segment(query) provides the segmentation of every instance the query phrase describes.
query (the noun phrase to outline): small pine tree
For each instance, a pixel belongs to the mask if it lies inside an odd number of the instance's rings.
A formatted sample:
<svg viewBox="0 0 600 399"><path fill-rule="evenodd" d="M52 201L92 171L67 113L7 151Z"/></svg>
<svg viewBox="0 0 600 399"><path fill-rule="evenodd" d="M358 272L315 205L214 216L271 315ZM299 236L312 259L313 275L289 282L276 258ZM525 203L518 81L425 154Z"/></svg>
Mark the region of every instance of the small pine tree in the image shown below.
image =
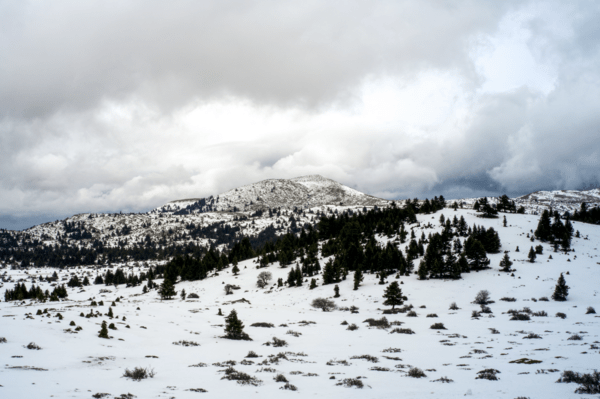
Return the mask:
<svg viewBox="0 0 600 399"><path fill-rule="evenodd" d="M237 276L240 270L237 264L237 262L235 262L233 267L232 270L233 274Z"/></svg>
<svg viewBox="0 0 600 399"><path fill-rule="evenodd" d="M336 284L334 287L334 291L335 293L334 298L336 298L340 297L339 290L339 286Z"/></svg>
<svg viewBox="0 0 600 399"><path fill-rule="evenodd" d="M384 285L385 283L385 275L383 271L382 270L379 274L379 285Z"/></svg>
<svg viewBox="0 0 600 399"><path fill-rule="evenodd" d="M165 278L159 289L159 294L161 297L161 299L171 299L174 295L175 297L176 293L175 288L173 283L170 279L166 278Z"/></svg>
<svg viewBox="0 0 600 399"><path fill-rule="evenodd" d="M501 271L505 272L509 272L511 271L511 267L513 263L510 259L508 253L505 253L505 254L500 263Z"/></svg>
<svg viewBox="0 0 600 399"><path fill-rule="evenodd" d="M317 287L316 279L312 277L309 289L311 289L311 290Z"/></svg>
<svg viewBox="0 0 600 399"><path fill-rule="evenodd" d="M566 282L562 273L561 273L556 285L555 288L554 292L552 296L552 299L556 301L566 301L568 294L569 287L566 284Z"/></svg>
<svg viewBox="0 0 600 399"><path fill-rule="evenodd" d="M108 332L107 324L106 321L103 321L101 327L101 331L100 329L98 337L102 338L109 339Z"/></svg>
<svg viewBox="0 0 600 399"><path fill-rule="evenodd" d="M360 285L360 284L364 279L362 272L360 267L358 268L357 268L354 274L354 290L358 290L358 288Z"/></svg>
<svg viewBox="0 0 600 399"><path fill-rule="evenodd" d="M181 293L180 296L181 294L181 299L184 300L186 299L186 294L185 289L182 289Z"/></svg>
<svg viewBox="0 0 600 399"><path fill-rule="evenodd" d="M532 246L529 252L528 257L530 263L534 263L536 258L536 253Z"/></svg>
<svg viewBox="0 0 600 399"><path fill-rule="evenodd" d="M112 307L109 307L109 309L107 315L109 318L113 318L114 316L112 309Z"/></svg>
<svg viewBox="0 0 600 399"><path fill-rule="evenodd" d="M243 331L244 327L243 323L238 318L237 313L234 308L230 313L225 319L226 323L225 328L225 334L224 338L232 339L237 340L251 340L249 336Z"/></svg>
<svg viewBox="0 0 600 399"><path fill-rule="evenodd" d="M386 299L383 304L387 306L391 305L393 310L396 305L402 305L407 298L407 297L402 295L402 292L397 281L394 281L385 289L383 297Z"/></svg>
<svg viewBox="0 0 600 399"><path fill-rule="evenodd" d="M503 227L507 227L507 220L505 215L503 218Z"/></svg>

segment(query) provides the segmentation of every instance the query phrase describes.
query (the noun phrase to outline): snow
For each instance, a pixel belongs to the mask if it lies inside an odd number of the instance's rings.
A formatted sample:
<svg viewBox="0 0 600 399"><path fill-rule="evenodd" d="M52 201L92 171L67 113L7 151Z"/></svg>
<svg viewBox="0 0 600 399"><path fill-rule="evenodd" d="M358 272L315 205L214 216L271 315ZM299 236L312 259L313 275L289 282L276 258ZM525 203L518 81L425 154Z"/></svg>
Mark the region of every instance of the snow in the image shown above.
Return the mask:
<svg viewBox="0 0 600 399"><path fill-rule="evenodd" d="M352 276L339 284L341 297L334 300L339 307L358 306L358 315L345 311L321 312L309 306L314 297L333 297L333 285L320 286L310 291L306 281L302 287L257 289L256 278L264 269L257 269L253 259L240 262L239 277L225 271L201 281L177 283L176 289L199 294L199 300L160 300L155 290L143 295L141 285L135 288L95 286L69 290L69 300L58 302L0 302L0 335L8 340L0 345L4 366L0 371L0 393L3 398L48 397L90 398L92 394L106 392L113 397L130 392L140 398L162 397L190 398L203 397L189 388L204 388L208 397L227 398L237 395L271 398L292 395L355 398L464 398L515 398L521 396L535 398L596 397L573 394L577 385L555 383L563 370L590 372L598 365L598 352L590 346L599 340L598 315L584 313L589 305L600 311L598 296L600 227L576 222L572 224L582 237L573 239L574 253L554 253L547 243L534 264L527 262L528 247L541 244L526 237L537 226L538 216L507 214L509 227L502 227L502 219L480 219L470 210L444 210L433 215L418 215L421 227L412 224L417 236L440 231L438 220L441 212L448 218L464 216L468 223L492 227L499 232L503 251L508 251L517 271L514 277L497 270L503 252L489 255L493 269L465 274L460 281L418 280L416 275L400 278L402 289L419 316L385 315L389 321L399 321L416 332L412 335L392 334L387 330L366 327L365 318L382 318L383 289L376 276L367 275L358 291L352 291ZM226 315L234 308L254 341L234 341L222 339L224 318L217 315L219 308ZM234 368L264 381L260 386L244 386L222 379L224 368L212 363L236 360ZM2 270L5 279L0 294L20 279L26 279L29 288L31 276L50 275L55 269L44 268L24 270ZM485 289L491 292L493 317L471 318L471 313L480 307L471 303L478 291ZM105 314L113 299L123 296L112 310L119 319L79 317L80 312L89 313L91 297L106 303L96 308ZM551 296L559 274L569 272L564 277L571 288L567 302L531 300ZM548 313L548 317L532 317L530 321L510 321L506 311L525 307ZM156 377L136 382L122 377L125 368L152 367ZM119 330L108 332L115 338L107 340L96 337L102 321L114 322ZM289 355L278 363L263 367L256 364L280 352L304 353L308 356ZM490 368L500 370L499 381L475 379L478 371ZM365 385L363 389L336 386L340 380L360 376ZM83 267L58 273L62 279L73 273L95 275L106 270ZM281 384L272 379L281 372L299 391L280 391ZM417 380L405 375L409 365L422 369L428 376ZM273 264L267 270L276 278L286 278L289 269ZM251 349L260 355L252 366L239 364ZM262 345L274 337L288 341L289 346L281 348ZM538 364L515 364L509 362L523 357L542 361ZM65 333L71 320L84 329L77 334ZM224 295L223 284L240 285L233 295ZM377 364L351 357L367 354L378 357ZM181 340L195 341L201 346L185 347L172 344ZM273 322L274 328L250 327L255 322ZM351 365L325 365L331 360L347 360ZM22 347L33 341L43 348L38 351ZM439 331L428 328L439 321L448 329ZM36 316L37 310L47 308L52 317ZM530 331L540 335L543 339L523 339ZM348 331L342 321L359 326L357 331ZM575 332L584 337L581 341L566 340ZM43 368L48 371L10 368L16 366ZM516 297L516 302L500 302L501 297ZM256 371L266 367L277 369L276 373ZM431 382L445 376L453 383ZM400 348L400 353L384 353L387 348ZM454 301L461 309L452 311L447 308ZM554 316L558 311L568 314L565 320ZM396 239L378 236L380 244ZM298 338L285 333L290 330L302 333ZM374 365L391 371L370 370ZM65 317L61 322L55 316L58 311ZM243 298L251 303L230 303ZM207 367L189 367L204 362ZM40 283L43 289L50 288L48 283ZM493 334L489 328L495 328L501 333ZM302 320L316 323L301 325ZM425 317L435 312L437 318ZM402 358L395 361L384 356ZM434 228L425 228L430 221Z"/></svg>

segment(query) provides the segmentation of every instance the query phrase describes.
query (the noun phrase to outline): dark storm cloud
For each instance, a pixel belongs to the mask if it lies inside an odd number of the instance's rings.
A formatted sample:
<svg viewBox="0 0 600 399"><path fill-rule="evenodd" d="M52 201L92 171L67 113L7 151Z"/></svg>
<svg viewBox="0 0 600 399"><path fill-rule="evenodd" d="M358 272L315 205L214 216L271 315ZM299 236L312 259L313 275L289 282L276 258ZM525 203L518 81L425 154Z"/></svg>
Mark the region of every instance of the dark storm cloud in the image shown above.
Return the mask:
<svg viewBox="0 0 600 399"><path fill-rule="evenodd" d="M67 214L90 211L143 211L174 199L207 196L263 179L319 173L374 195L390 198L443 195L448 198L508 193L518 195L541 189L573 189L599 183L600 171L600 6L595 2L367 1L322 2L210 1L130 1L0 2L0 227L25 226L48 214L48 221ZM523 72L519 85L488 91L481 89L488 78L477 66L478 53L493 49L508 23L510 40L521 37L534 62L546 68L552 80L539 87L534 84L536 70ZM521 60L509 54L497 62L520 73ZM379 87L380 102L368 103L368 87ZM402 94L392 108L382 87Z"/></svg>
<svg viewBox="0 0 600 399"><path fill-rule="evenodd" d="M242 96L257 101L283 105L317 105L345 97L369 75L405 73L424 67L469 69L468 42L474 34L491 32L506 8L505 3L457 2L383 2L349 1L337 2L223 1L201 2L193 1L153 2L135 1L106 1L12 2L4 3L0 23L4 27L1 38L2 59L0 77L0 110L4 115L32 117L44 116L62 109L87 109L103 99L119 99L136 96L168 108L183 105L191 99L227 95Z"/></svg>

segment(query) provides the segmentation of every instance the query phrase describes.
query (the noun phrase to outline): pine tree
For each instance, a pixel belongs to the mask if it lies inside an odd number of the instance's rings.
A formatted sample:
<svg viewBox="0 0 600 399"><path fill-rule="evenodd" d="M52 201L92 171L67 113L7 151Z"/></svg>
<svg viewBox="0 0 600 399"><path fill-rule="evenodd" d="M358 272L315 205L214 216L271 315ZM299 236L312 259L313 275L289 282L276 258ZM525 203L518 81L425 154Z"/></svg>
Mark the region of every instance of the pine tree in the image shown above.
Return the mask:
<svg viewBox="0 0 600 399"><path fill-rule="evenodd" d="M311 289L311 290L317 287L316 280L317 279L312 278L311 281L309 289Z"/></svg>
<svg viewBox="0 0 600 399"><path fill-rule="evenodd" d="M503 227L507 227L507 220L505 215L503 218Z"/></svg>
<svg viewBox="0 0 600 399"><path fill-rule="evenodd" d="M360 267L358 268L357 268L354 274L354 290L358 290L358 288L360 284L363 280L364 278Z"/></svg>
<svg viewBox="0 0 600 399"><path fill-rule="evenodd" d="M386 299L383 304L387 306L392 306L392 311L396 305L402 305L407 298L407 297L402 295L402 292L397 281L394 281L385 289L383 297Z"/></svg>
<svg viewBox="0 0 600 399"><path fill-rule="evenodd" d="M534 263L536 258L536 253L532 246L529 252L528 257L530 263Z"/></svg>
<svg viewBox="0 0 600 399"><path fill-rule="evenodd" d="M109 339L107 325L106 321L103 321L101 327L101 331L100 329L98 337L102 338Z"/></svg>
<svg viewBox="0 0 600 399"><path fill-rule="evenodd" d="M186 299L186 294L185 289L182 289L181 293L180 296L181 294L181 299L184 300Z"/></svg>
<svg viewBox="0 0 600 399"><path fill-rule="evenodd" d="M112 307L109 307L109 309L107 315L109 318L113 318L114 316L112 309Z"/></svg>
<svg viewBox="0 0 600 399"><path fill-rule="evenodd" d="M336 298L340 297L339 290L339 286L336 284L334 287L334 291L335 293L334 298Z"/></svg>
<svg viewBox="0 0 600 399"><path fill-rule="evenodd" d="M501 261L499 265L500 265L501 269L500 270L504 272L509 272L511 271L511 267L513 263L510 259L508 253L505 253L505 254Z"/></svg>
<svg viewBox="0 0 600 399"><path fill-rule="evenodd" d="M225 334L224 338L236 340L251 340L249 336L243 331L244 327L243 323L238 318L237 313L234 308L230 313L225 319L226 323L225 328Z"/></svg>
<svg viewBox="0 0 600 399"><path fill-rule="evenodd" d="M566 284L566 282L562 273L561 273L556 285L555 288L553 295L552 294L552 299L556 301L566 301L567 299L569 287Z"/></svg>
<svg viewBox="0 0 600 399"><path fill-rule="evenodd" d="M161 299L171 299L176 293L175 288L173 283L170 279L166 278L165 278L159 289L159 294L161 297Z"/></svg>
<svg viewBox="0 0 600 399"><path fill-rule="evenodd" d="M237 264L237 262L234 262L233 266L232 271L234 275L238 275L238 274L240 270Z"/></svg>
<svg viewBox="0 0 600 399"><path fill-rule="evenodd" d="M419 267L417 272L420 280L424 280L427 278L427 274L428 270L427 271L427 266L424 260L421 260Z"/></svg>

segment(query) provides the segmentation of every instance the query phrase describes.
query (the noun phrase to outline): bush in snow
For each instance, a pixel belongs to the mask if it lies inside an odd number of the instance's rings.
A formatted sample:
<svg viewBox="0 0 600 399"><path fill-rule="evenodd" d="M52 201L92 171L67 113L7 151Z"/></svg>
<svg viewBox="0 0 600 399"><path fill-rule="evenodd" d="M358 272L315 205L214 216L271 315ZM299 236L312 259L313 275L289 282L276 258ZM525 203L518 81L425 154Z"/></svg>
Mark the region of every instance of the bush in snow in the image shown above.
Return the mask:
<svg viewBox="0 0 600 399"><path fill-rule="evenodd" d="M335 309L336 307L335 302L331 300L323 298L317 298L312 301L311 306L315 308L320 309L325 312L327 312Z"/></svg>

